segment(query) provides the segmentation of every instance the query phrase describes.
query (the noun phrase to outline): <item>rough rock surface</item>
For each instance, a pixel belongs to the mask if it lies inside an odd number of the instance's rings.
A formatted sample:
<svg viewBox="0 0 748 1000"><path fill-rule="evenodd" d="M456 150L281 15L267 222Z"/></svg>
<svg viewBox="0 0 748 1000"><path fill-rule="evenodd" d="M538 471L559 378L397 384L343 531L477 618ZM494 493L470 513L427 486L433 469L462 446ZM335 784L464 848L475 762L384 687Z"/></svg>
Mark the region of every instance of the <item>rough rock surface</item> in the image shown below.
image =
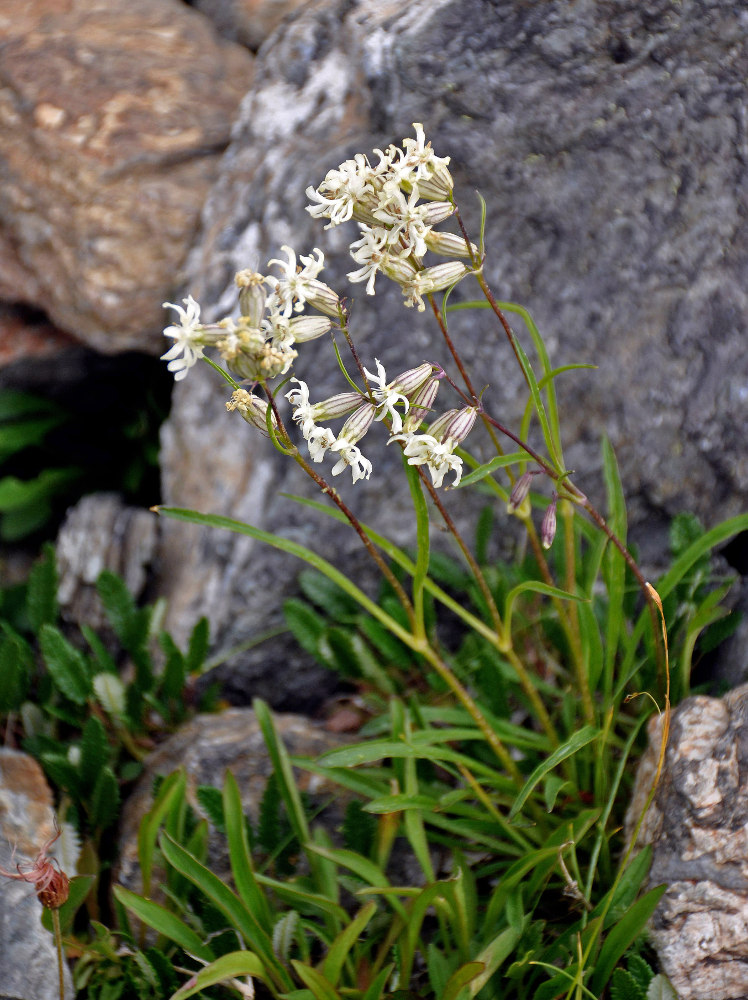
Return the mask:
<svg viewBox="0 0 748 1000"><path fill-rule="evenodd" d="M42 907L32 885L22 881L5 879L0 874L0 992L13 1000L59 1000L57 961L52 935L41 926ZM54 834L51 792L38 764L25 754L3 747L0 751L0 867L13 872L16 864L33 862L40 849ZM66 969L66 996L73 997L72 982Z"/></svg>
<svg viewBox="0 0 748 1000"><path fill-rule="evenodd" d="M137 835L140 821L151 805L154 777L168 775L182 766L187 773L187 798L200 816L204 814L195 794L199 785L223 786L226 771L230 770L237 780L245 813L256 822L260 802L272 766L258 722L252 709L228 709L217 715L201 715L194 718L158 748L148 759L145 771L124 807L119 834L121 852L117 880L135 890L141 885L137 856ZM328 732L305 717L289 714L279 714L273 717L277 732L291 755L315 757L346 742L343 736ZM299 788L325 807L319 822L338 825L343 814L329 802L341 793L339 787L330 790L323 780L307 771L295 771ZM224 838L212 836L209 842L210 869L223 877L231 877Z"/></svg>
<svg viewBox="0 0 748 1000"><path fill-rule="evenodd" d="M110 570L121 576L136 600L141 596L146 580L146 568L153 558L157 536L157 520L150 512L126 506L116 494L96 494L85 497L70 510L57 538L56 553L59 578L58 598L62 614L72 621L85 623L98 630L106 621L96 590L96 580L103 570Z"/></svg>
<svg viewBox="0 0 748 1000"><path fill-rule="evenodd" d="M245 45L255 52L280 24L287 17L306 2L306 0L193 0L193 5L212 21L222 36Z"/></svg>
<svg viewBox="0 0 748 1000"><path fill-rule="evenodd" d="M218 39L208 20L174 0L34 0L0 11L0 124L4 138L0 158L3 180L0 196L0 298L41 308L58 326L105 353L137 347L151 352L161 347L155 332L162 326L162 301L171 296L196 227L202 202L215 174L240 99L252 76L252 57L245 49Z"/></svg>
<svg viewBox="0 0 748 1000"><path fill-rule="evenodd" d="M328 256L327 281L355 299L353 330L366 365L379 357L391 373L427 358L445 360L433 321L401 306L398 290L379 285L374 310L361 285L347 286L349 228L326 231L306 214L304 189L350 155L412 135L411 122L423 121L437 152L449 155L468 222L476 223L475 187L488 200L487 273L500 298L527 305L548 341L553 363L594 362L598 370L564 374L559 381L569 466L595 503L605 504L597 476L600 433L606 430L615 445L638 539L654 562L663 551L667 519L685 507L710 523L745 509L748 498L748 355L743 346L748 308L744 102L746 13L731 3L664 0L529 4L508 0L417 0L396 4L321 0L305 7L266 42L258 56L255 79L203 215L203 234L188 263L187 289L219 316L233 308L233 272L263 263L285 242L304 252L319 245ZM339 527L277 496L310 490L264 439L223 409L224 393L212 372L194 370L176 389L173 414L162 436L166 502L234 516L282 532L352 566L352 547ZM237 536L169 524L162 553L163 583L171 591L174 620L185 625L208 609L221 642L229 646L279 620L279 606L299 565ZM490 385L485 401L504 422L517 424L525 397L505 342L485 314L465 320L464 313L453 327L468 366ZM407 498L397 485L397 457L373 445L374 473L370 482L340 485L364 518L402 542L411 540ZM276 640L277 655L262 648L229 665L236 686L269 694L289 652ZM318 398L342 388L328 345L315 341L303 350L295 371L313 383Z"/></svg>
<svg viewBox="0 0 748 1000"><path fill-rule="evenodd" d="M748 776L748 684L719 699L698 696L686 699L673 714L665 764L654 800L640 830L639 843L653 844L653 860L649 878L650 885L668 884L651 922L651 936L663 966L681 1000L743 1000L748 997ZM628 817L628 826L631 833L651 788L660 748L661 726L659 718L650 725L650 747L642 760Z"/></svg>

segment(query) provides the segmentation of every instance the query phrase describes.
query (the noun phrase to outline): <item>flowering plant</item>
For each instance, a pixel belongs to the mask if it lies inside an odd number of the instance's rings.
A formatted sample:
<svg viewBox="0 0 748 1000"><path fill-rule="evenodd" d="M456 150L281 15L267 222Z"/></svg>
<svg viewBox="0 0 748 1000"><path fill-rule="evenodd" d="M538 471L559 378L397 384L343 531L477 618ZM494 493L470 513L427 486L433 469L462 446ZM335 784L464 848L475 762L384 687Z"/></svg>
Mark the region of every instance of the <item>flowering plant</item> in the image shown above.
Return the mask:
<svg viewBox="0 0 748 1000"><path fill-rule="evenodd" d="M564 460L554 379L577 364L552 369L542 338L524 307L496 300L483 274L485 210L477 242L470 240L455 199L448 158L437 156L417 123L414 139L347 160L307 191L312 217L358 227L350 248L356 267L347 276L374 297L379 275L399 285L406 307L433 313L450 361L410 358L393 378L376 357L367 367L358 355L346 300L320 279L325 257L317 247L306 257L285 245L263 274L245 269L237 275L239 316L203 324L198 303L188 296L165 334L175 342L164 356L179 381L200 358L210 361L232 387L228 406L305 471L333 506L307 501L316 510L350 523L383 576L389 599L375 602L334 565L303 545L229 518L174 508L159 508L168 516L243 533L303 559L344 592L375 623L366 632L380 654L389 655L385 632L423 667L433 694L422 703L392 700L386 713L369 725L364 742L304 765L363 797L380 824L366 856L335 848L312 833L266 710L258 704L292 827L311 874L280 890L304 916L289 935L290 970L267 943L277 930L245 845L231 853L239 899L265 920L261 933L234 921L249 950L218 957L177 994L186 997L230 968L261 979L274 996L378 999L410 986L417 952L428 971L432 995L443 998L600 996L625 953L636 943L661 890L636 897L646 878L646 856L631 864L633 846L616 843L627 760L639 741L648 712L636 692L660 685L665 716L670 708L667 639L658 592L647 583L625 544L626 514L614 456L605 442L603 452L609 511L606 520L573 481ZM350 469L354 485L375 474L367 435L377 423L387 428L387 445L399 446L413 502L417 544L415 558L362 523L321 471L328 460L332 479ZM485 308L492 312L528 387L528 404L517 431L498 419L476 389L448 327L453 308ZM479 482L522 524L529 547L518 574L501 571L470 548L443 499L443 491ZM292 371L305 342L329 335L347 386L334 396L316 401L313 389ZM467 567L466 600L457 600L441 582L430 551L429 496ZM745 523L736 519L697 539L657 589L666 598L698 558ZM398 830L404 835L422 871L421 884L392 887L385 870ZM161 848L172 865L214 900L225 890L167 837ZM369 901L346 926L331 873L357 888ZM465 449L469 436L482 424L497 454L481 464ZM459 622L465 636L458 651L451 650L439 634L439 617L448 613ZM468 278L478 283L481 301L450 306L453 287ZM541 369L539 377L507 315L520 316ZM570 917L560 929L547 926L546 914L565 894ZM167 934L166 925L154 910L123 894L124 903ZM451 852L451 873L441 879L432 859L435 843ZM317 937L329 951L321 966L311 962L309 940ZM385 932L377 934L371 917L382 909L391 912ZM355 371L349 374L333 335L345 340ZM550 500L530 490L543 477L550 483ZM226 785L223 808L236 812L235 790ZM444 388L455 394L454 406L437 410ZM434 906L439 927L428 932L424 916ZM630 599L637 584L644 600L637 609ZM542 447L528 440L533 418ZM205 357L214 350L224 366ZM533 516L543 507L539 530Z"/></svg>

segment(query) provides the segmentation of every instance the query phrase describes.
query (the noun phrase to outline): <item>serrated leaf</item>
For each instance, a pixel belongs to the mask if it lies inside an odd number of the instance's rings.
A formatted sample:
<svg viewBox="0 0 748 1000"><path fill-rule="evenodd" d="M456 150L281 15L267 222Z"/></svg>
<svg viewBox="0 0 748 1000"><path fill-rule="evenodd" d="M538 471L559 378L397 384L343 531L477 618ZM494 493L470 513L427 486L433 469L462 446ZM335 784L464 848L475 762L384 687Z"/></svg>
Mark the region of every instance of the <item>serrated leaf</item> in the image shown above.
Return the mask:
<svg viewBox="0 0 748 1000"><path fill-rule="evenodd" d="M82 732L80 746L81 754L79 768L84 787L95 787L96 783L101 771L108 763L110 750L106 732L101 722L96 716L92 715L88 718Z"/></svg>
<svg viewBox="0 0 748 1000"><path fill-rule="evenodd" d="M202 617L195 625L190 636L186 658L186 670L188 675L199 672L203 667L209 647L209 622L207 617Z"/></svg>
<svg viewBox="0 0 748 1000"><path fill-rule="evenodd" d="M120 718L125 714L126 702L126 693L124 684L117 675L107 672L102 672L95 675L92 682L93 688L99 703L110 716Z"/></svg>
<svg viewBox="0 0 748 1000"><path fill-rule="evenodd" d="M621 968L616 968L613 972L610 983L610 1000L645 1000L645 992L629 972Z"/></svg>
<svg viewBox="0 0 748 1000"><path fill-rule="evenodd" d="M43 557L35 562L29 575L27 590L26 604L29 623L34 632L38 632L43 624L47 623L52 624L57 618L58 612L57 593L58 579L54 549L50 544L43 547Z"/></svg>
<svg viewBox="0 0 748 1000"><path fill-rule="evenodd" d="M224 818L223 797L222 792L218 789L212 786L201 785L197 787L196 794L199 804L208 817L211 822L218 832L225 834L226 830Z"/></svg>
<svg viewBox="0 0 748 1000"><path fill-rule="evenodd" d="M141 651L147 642L150 617L148 610L137 608L133 597L123 580L117 574L104 569L97 579L96 588L107 616L117 636L126 650L132 654Z"/></svg>
<svg viewBox="0 0 748 1000"><path fill-rule="evenodd" d="M298 584L305 597L319 608L332 619L339 622L351 621L357 612L357 605L350 595L333 581L324 575L312 569L301 570L298 579Z"/></svg>
<svg viewBox="0 0 748 1000"><path fill-rule="evenodd" d="M90 810L89 817L92 825L96 828L105 829L112 825L118 817L119 799L119 789L116 777L110 767L106 766L99 772L90 802Z"/></svg>
<svg viewBox="0 0 748 1000"><path fill-rule="evenodd" d="M279 918L273 927L272 940L273 951L280 960L284 962L288 961L294 938L299 922L299 914L297 910L290 910Z"/></svg>
<svg viewBox="0 0 748 1000"><path fill-rule="evenodd" d="M656 974L652 980L646 994L646 1000L678 1000L677 993L665 975L661 974Z"/></svg>
<svg viewBox="0 0 748 1000"><path fill-rule="evenodd" d="M0 633L0 714L18 710L23 703L30 686L33 664L33 654L25 641L4 624Z"/></svg>
<svg viewBox="0 0 748 1000"><path fill-rule="evenodd" d="M316 658L319 658L319 640L325 630L325 622L319 613L306 602L297 598L289 598L283 602L283 614L286 624L301 648Z"/></svg>
<svg viewBox="0 0 748 1000"><path fill-rule="evenodd" d="M79 705L84 705L92 693L92 683L86 662L82 654L68 642L59 630L52 625L44 624L39 635L41 651L48 670L59 690L70 700Z"/></svg>

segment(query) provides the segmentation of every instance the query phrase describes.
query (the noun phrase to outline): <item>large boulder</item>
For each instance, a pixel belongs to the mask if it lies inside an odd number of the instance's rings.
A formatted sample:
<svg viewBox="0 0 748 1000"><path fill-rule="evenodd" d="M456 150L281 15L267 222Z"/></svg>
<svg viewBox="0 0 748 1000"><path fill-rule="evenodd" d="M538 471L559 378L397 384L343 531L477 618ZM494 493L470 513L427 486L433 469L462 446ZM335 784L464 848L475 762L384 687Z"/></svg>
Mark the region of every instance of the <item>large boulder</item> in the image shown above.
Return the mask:
<svg viewBox="0 0 748 1000"><path fill-rule="evenodd" d="M476 187L488 203L486 273L499 298L527 306L547 339L553 363L594 362L598 370L565 374L559 381L569 466L577 470L575 480L599 506L605 505L598 475L600 435L609 433L618 455L635 531L651 563L662 554L667 519L685 507L710 524L746 508L748 473L744 444L748 422L748 356L742 343L748 310L745 149L742 122L746 57L743 15L730 2L715 2L518 3L514 0L416 0L395 4L320 0L303 8L265 43L258 56L255 79L204 211L202 235L189 258L186 288L218 317L234 308L234 272L260 266L286 242L302 253L317 245L328 255L327 281L355 300L352 329L364 362L371 368L377 356L391 374L427 359L447 362L446 352L430 316L403 309L399 292L380 281L373 301L343 276L351 267L346 244L356 236L346 226L327 232L305 212L305 188L346 158L412 134L411 122L423 122L438 154L451 156L458 199L471 226L477 221ZM297 469L224 407L225 395L213 372L195 369L176 388L173 411L162 438L165 501L233 516L282 532L354 567L355 537L277 495L309 491ZM172 598L173 628L186 627L200 613L210 613L220 642L228 648L278 622L280 606L299 565L240 537L171 524L163 535L161 582ZM458 347L480 384L489 384L485 403L506 424L517 426L523 398L523 383L502 333L485 313L453 321ZM339 485L363 518L406 544L414 536L397 456L380 449L370 482ZM291 648L278 641L231 660L226 673L234 687L272 699L290 666ZM316 399L344 388L327 343L303 345L295 372L311 382ZM451 495L457 514L467 511L465 494Z"/></svg>
<svg viewBox="0 0 748 1000"><path fill-rule="evenodd" d="M33 0L0 14L0 110L4 139L0 153L0 299L28 304L45 312L59 327L102 352L114 353L130 348L157 351L162 300L169 298L180 279L180 269L195 232L203 199L214 179L236 109L252 78L252 58L245 48L219 39L209 21L175 0Z"/></svg>

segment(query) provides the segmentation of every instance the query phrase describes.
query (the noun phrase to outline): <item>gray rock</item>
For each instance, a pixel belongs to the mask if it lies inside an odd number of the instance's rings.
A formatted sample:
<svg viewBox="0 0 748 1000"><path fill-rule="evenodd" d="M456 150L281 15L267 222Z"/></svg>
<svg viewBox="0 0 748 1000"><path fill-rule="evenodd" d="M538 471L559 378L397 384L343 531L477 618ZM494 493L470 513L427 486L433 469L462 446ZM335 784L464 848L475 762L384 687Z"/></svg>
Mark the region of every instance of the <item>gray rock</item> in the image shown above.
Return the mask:
<svg viewBox="0 0 748 1000"><path fill-rule="evenodd" d="M59 1000L59 981L57 977L57 956L52 936L41 924L42 907L31 884L23 881L6 879L0 874L0 988L13 1000ZM39 765L25 754L3 747L0 751L0 867L14 872L17 864L27 864L35 859L40 849L53 835L52 795ZM66 997L73 998L72 982L66 966Z"/></svg>
<svg viewBox="0 0 748 1000"><path fill-rule="evenodd" d="M603 508L598 438L609 433L617 452L635 534L652 566L663 556L667 519L685 507L710 524L747 508L748 355L743 344L748 305L744 107L746 13L729 2L648 2L519 4L513 0L414 0L396 5L325 0L306 6L263 45L233 139L203 213L203 233L189 260L187 288L217 316L234 308L234 271L266 262L286 241L302 252L319 245L328 256L328 282L355 299L352 328L365 364L378 357L392 373L427 359L447 360L430 317L402 308L398 290L383 285L372 306L361 286L346 286L348 227L325 231L306 214L304 189L345 158L411 135L411 122L422 121L438 153L451 156L457 195L470 225L476 226L476 187L488 202L486 272L499 297L528 306L549 346L553 363L594 362L596 371L566 373L559 379L568 466L576 470L575 481ZM302 541L361 575L355 543L339 526L278 497L279 492L310 494L308 486L265 440L223 409L224 391L211 371L195 371L175 391L173 414L163 432L164 491L167 502L244 519ZM169 524L163 534L161 582L170 596L175 631L206 611L222 646L229 647L275 624L300 566L239 536ZM502 333L485 313L454 321L453 331L468 366L488 388L486 404L506 425L519 424L524 390ZM364 519L405 545L412 542L412 520L396 457L380 449L371 482L340 486ZM285 668L290 648L275 640L274 646L230 660L235 687L267 696ZM295 372L313 382L318 398L342 388L328 345L315 342L303 348ZM446 498L464 524L469 519L471 499L463 494Z"/></svg>
<svg viewBox="0 0 748 1000"><path fill-rule="evenodd" d="M244 811L256 823L260 803L272 766L262 734L254 712L246 707L223 711L216 715L200 715L191 720L159 747L147 760L144 772L124 807L119 830L120 858L117 879L124 885L137 891L141 886L137 852L138 829L142 818L151 806L154 780L184 767L187 778L187 799L199 816L205 815L197 798L197 789L201 784L222 788L227 770L232 772L238 783ZM315 757L346 742L344 736L327 731L307 718L290 714L277 714L274 721L279 736L291 755ZM339 788L306 771L296 770L295 775L299 788L321 807L320 823L334 829L342 820ZM209 843L209 863L212 871L229 881L231 877L225 838L217 835L212 828Z"/></svg>
<svg viewBox="0 0 748 1000"><path fill-rule="evenodd" d="M748 782L748 684L719 699L698 696L686 699L673 713L665 763L653 802L645 816L637 843L653 845L653 857L648 884L668 886L651 920L650 934L663 967L682 1000L743 1000L748 997ZM650 747L641 762L627 819L627 829L632 836L652 785L660 749L662 731L659 716L649 725Z"/></svg>

